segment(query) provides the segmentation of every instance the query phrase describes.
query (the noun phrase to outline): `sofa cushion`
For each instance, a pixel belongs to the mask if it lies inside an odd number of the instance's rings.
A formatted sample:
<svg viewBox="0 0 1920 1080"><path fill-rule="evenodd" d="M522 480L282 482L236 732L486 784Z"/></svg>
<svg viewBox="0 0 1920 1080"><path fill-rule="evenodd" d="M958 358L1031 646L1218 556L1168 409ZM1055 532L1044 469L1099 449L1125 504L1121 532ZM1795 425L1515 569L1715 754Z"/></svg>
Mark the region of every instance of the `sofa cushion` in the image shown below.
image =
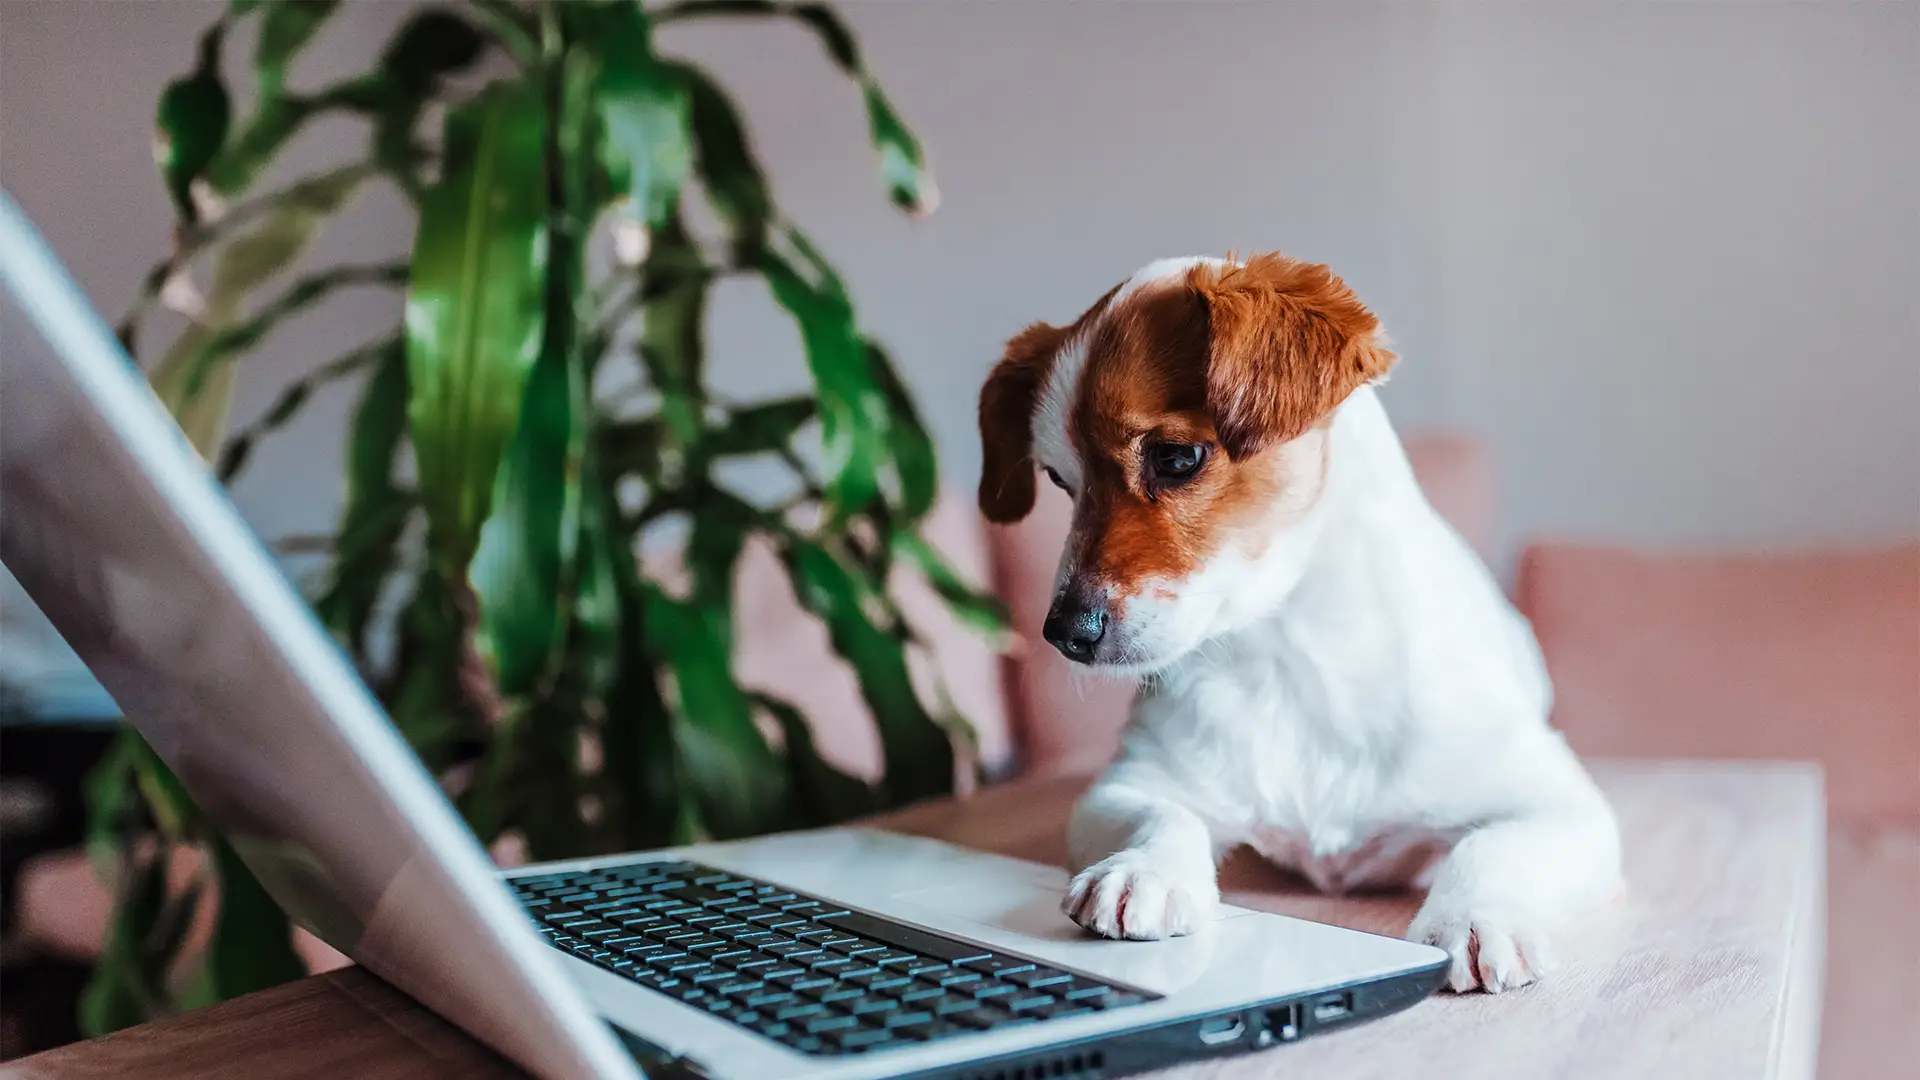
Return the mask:
<svg viewBox="0 0 1920 1080"><path fill-rule="evenodd" d="M1818 1075L1829 1080L1893 1075L1888 1063L1920 1063L1920 919L1920 827L1892 823L1879 825L1836 823L1829 833L1828 925L1826 986Z"/></svg>
<svg viewBox="0 0 1920 1080"><path fill-rule="evenodd" d="M1836 820L1871 820L1889 816L1920 819L1920 543L1885 550L1777 555L1660 555L1569 544L1540 544L1524 553L1517 584L1518 599L1541 641L1556 688L1555 721L1580 753L1604 755L1787 758L1820 761L1826 770L1830 812Z"/></svg>
<svg viewBox="0 0 1920 1080"><path fill-rule="evenodd" d="M1071 502L1051 485L1042 485L1033 513L1013 526L987 528L995 588L1010 607L1017 639L1007 662L1008 715L1016 735L1023 770L1056 773L1096 770L1111 758L1132 697L1132 682L1098 676L1065 661L1041 639L1040 628L1050 601L1057 562L1070 525ZM1450 433L1422 433L1405 439L1408 456L1430 502L1484 557L1493 541L1494 489L1491 467L1482 446L1471 438Z"/></svg>

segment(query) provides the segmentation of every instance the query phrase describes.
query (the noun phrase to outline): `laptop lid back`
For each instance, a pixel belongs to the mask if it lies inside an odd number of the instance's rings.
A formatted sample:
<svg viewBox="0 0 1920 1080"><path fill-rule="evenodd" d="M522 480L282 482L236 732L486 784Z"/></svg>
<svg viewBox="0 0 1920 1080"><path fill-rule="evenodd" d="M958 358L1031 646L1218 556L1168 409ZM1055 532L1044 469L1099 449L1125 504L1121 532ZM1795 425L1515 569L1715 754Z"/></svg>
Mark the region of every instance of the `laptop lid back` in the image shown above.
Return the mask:
<svg viewBox="0 0 1920 1080"><path fill-rule="evenodd" d="M563 1080L638 1076L638 1068L571 982L496 878L487 856L333 642L255 538L105 326L12 200L0 192L0 558L281 906L323 939L540 1076Z"/></svg>

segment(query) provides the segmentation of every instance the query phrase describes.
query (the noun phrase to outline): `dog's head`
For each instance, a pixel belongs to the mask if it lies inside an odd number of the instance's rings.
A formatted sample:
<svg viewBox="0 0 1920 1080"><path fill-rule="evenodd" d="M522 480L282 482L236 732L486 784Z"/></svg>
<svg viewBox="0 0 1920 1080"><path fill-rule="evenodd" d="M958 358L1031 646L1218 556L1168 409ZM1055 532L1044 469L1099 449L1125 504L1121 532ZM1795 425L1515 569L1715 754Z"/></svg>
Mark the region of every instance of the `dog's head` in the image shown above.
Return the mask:
<svg viewBox="0 0 1920 1080"><path fill-rule="evenodd" d="M1382 378L1396 358L1381 345L1377 320L1328 268L1271 253L1240 261L1188 258L1151 263L1098 301L1068 327L1034 323L1011 340L982 391L979 419L984 449L979 504L988 520L1007 524L1023 518L1034 505L1038 473L1065 490L1074 502L1073 525L1059 569L1044 636L1071 660L1121 671L1149 672L1274 607L1299 578L1312 537L1326 465L1328 419L1354 389Z"/></svg>

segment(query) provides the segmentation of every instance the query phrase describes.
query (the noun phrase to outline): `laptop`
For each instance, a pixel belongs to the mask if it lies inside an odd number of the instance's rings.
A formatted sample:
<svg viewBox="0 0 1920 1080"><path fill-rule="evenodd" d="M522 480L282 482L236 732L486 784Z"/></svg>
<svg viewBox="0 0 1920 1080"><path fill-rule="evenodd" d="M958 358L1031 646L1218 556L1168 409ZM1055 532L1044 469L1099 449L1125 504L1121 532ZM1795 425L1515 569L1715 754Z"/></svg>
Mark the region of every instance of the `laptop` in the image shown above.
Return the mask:
<svg viewBox="0 0 1920 1080"><path fill-rule="evenodd" d="M132 363L13 202L0 197L0 558L289 915L334 947L541 1078L573 1080L671 1076L809 1080L902 1077L978 1080L1112 1076L1287 1044L1415 1005L1439 986L1447 956L1429 946L1228 906L1195 935L1152 943L1097 940L1059 914L1064 871L873 828L841 827L499 871L152 395Z"/></svg>

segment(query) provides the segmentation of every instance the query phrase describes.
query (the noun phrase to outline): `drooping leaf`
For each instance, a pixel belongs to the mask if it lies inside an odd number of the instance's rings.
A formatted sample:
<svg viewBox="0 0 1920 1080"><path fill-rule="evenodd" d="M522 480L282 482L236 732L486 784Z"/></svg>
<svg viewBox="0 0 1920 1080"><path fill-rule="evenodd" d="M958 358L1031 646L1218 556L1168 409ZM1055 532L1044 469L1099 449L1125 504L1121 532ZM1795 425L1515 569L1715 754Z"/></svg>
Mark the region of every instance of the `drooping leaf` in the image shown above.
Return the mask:
<svg viewBox="0 0 1920 1080"><path fill-rule="evenodd" d="M591 49L599 64L595 98L599 109L610 173L625 187L631 215L651 229L662 226L674 208L691 163L691 108L687 89L653 52L649 25L642 7L632 0L579 4L565 8L582 46Z"/></svg>
<svg viewBox="0 0 1920 1080"><path fill-rule="evenodd" d="M882 736L886 798L893 805L952 792L954 777L954 752L951 740L918 699L906 661L905 633L879 625L875 617L884 606L878 590L827 548L807 539L791 538L782 553L802 604L826 622L833 649L851 664Z"/></svg>
<svg viewBox="0 0 1920 1080"><path fill-rule="evenodd" d="M784 3L767 0L688 0L663 7L655 16L656 22L704 16L791 18L817 35L832 62L857 84L867 115L870 139L879 158L882 176L894 204L914 214L931 212L939 200L919 142L896 113L871 72L864 65L853 35L830 5L813 2Z"/></svg>
<svg viewBox="0 0 1920 1080"><path fill-rule="evenodd" d="M499 464L520 417L524 384L540 352L545 315L547 177L544 169L545 115L537 86L527 82L500 83L448 115L442 180L423 195L406 310L406 340L410 427L432 550L449 574L464 574L488 511Z"/></svg>
<svg viewBox="0 0 1920 1080"><path fill-rule="evenodd" d="M848 300L831 282L810 282L771 248L761 251L758 266L776 300L797 322L818 398L822 444L822 467L828 478L828 498L838 512L852 512L866 506L877 492L878 471L885 453L884 426L887 421L887 398L876 382Z"/></svg>
<svg viewBox="0 0 1920 1080"><path fill-rule="evenodd" d="M527 693L554 669L568 607L561 601L562 586L568 581L579 531L581 457L584 439L584 419L576 408L578 368L566 351L551 351L541 357L527 383L519 424L501 467L490 516L483 527L469 576L481 602L480 645L496 674L501 693L511 696Z"/></svg>
<svg viewBox="0 0 1920 1080"><path fill-rule="evenodd" d="M413 184L413 171L421 155L414 133L421 115L446 78L469 68L484 54L488 40L480 30L448 9L430 8L411 17L384 52L376 70L380 74L359 90L362 111L370 113L374 121L373 145L376 159L410 188Z"/></svg>
<svg viewBox="0 0 1920 1080"><path fill-rule="evenodd" d="M275 401L261 417L248 427L233 434L222 449L218 473L221 483L229 483L245 465L253 447L262 438L291 422L316 391L330 383L357 374L364 368L377 364L386 355L400 356L400 345L397 339L358 349L340 357L285 387Z"/></svg>
<svg viewBox="0 0 1920 1080"><path fill-rule="evenodd" d="M754 723L750 701L734 680L731 668L731 640L726 609L709 604L677 601L652 586L647 587L645 617L656 648L661 651L673 675L678 699L674 727L677 757L704 824L715 838L733 838L765 831L777 818L786 798L786 771Z"/></svg>
<svg viewBox="0 0 1920 1080"><path fill-rule="evenodd" d="M362 392L348 425L345 497L340 530L329 569L328 584L313 606L323 624L359 655L365 655L367 627L381 591L395 567L395 549L415 501L394 484L393 473L405 428L408 397L406 357L399 338L383 344L372 374Z"/></svg>
<svg viewBox="0 0 1920 1080"><path fill-rule="evenodd" d="M281 322L321 302L340 288L350 286L388 286L405 284L408 272L407 266L380 264L336 267L301 279L250 317L234 322L210 336L187 362L187 393L195 394L213 369L255 348Z"/></svg>
<svg viewBox="0 0 1920 1080"><path fill-rule="evenodd" d="M791 704L765 694L755 694L752 700L774 718L782 732L788 775L799 825L806 827L826 826L862 817L879 809L875 793L865 782L834 767L820 756L805 717Z"/></svg>
<svg viewBox="0 0 1920 1080"><path fill-rule="evenodd" d="M938 467L934 446L910 395L890 359L877 343L868 340L865 344L870 373L887 402L885 440L889 453L890 464L898 485L898 527L907 528L921 520L931 509L938 493Z"/></svg>
<svg viewBox="0 0 1920 1080"><path fill-rule="evenodd" d="M150 1018L164 999L164 984L155 978L142 948L160 919L165 894L168 863L163 850L137 868L129 864L116 891L114 909L103 950L80 1001L79 1024L83 1034L93 1038L141 1023Z"/></svg>
<svg viewBox="0 0 1920 1080"><path fill-rule="evenodd" d="M286 67L336 8L339 0L276 0L264 8L256 49L255 60L261 99L279 97L283 93Z"/></svg>
<svg viewBox="0 0 1920 1080"><path fill-rule="evenodd" d="M200 217L191 192L192 184L204 175L225 143L231 119L231 102L218 68L226 23L218 22L200 39L196 67L191 73L169 84L160 95L156 112L155 153L169 194L182 221L196 224Z"/></svg>
<svg viewBox="0 0 1920 1080"><path fill-rule="evenodd" d="M704 322L711 277L699 263L697 248L677 217L672 217L657 234L646 261L641 268L642 289L641 304L642 331L637 351L653 388L661 395L659 412L664 424L660 449L682 453L700 438L704 425L706 395L704 383Z"/></svg>
<svg viewBox="0 0 1920 1080"><path fill-rule="evenodd" d="M815 416L816 406L812 397L798 396L767 401L736 410L730 414L724 426L711 431L703 445L704 451L716 457L752 455L777 451L789 445L800 429Z"/></svg>
<svg viewBox="0 0 1920 1080"><path fill-rule="evenodd" d="M959 623L997 647L1005 647L1010 625L1008 613L1003 603L992 594L969 585L927 541L916 532L904 531L895 534L893 545L895 554L917 568L947 605Z"/></svg>
<svg viewBox="0 0 1920 1080"><path fill-rule="evenodd" d="M735 258L747 262L763 245L774 210L764 174L752 153L738 111L713 79L694 65L668 60L664 66L688 94L694 145L694 169L715 208L731 231Z"/></svg>
<svg viewBox="0 0 1920 1080"><path fill-rule="evenodd" d="M244 296L253 288L285 270L301 256L325 219L345 205L365 177L361 169L337 170L291 188L273 206L254 229L229 243L216 258L202 316L181 333L148 376L155 392L200 454L211 461L217 452L225 432L235 373L231 364L220 364L203 371L202 359L209 346L237 321Z"/></svg>
<svg viewBox="0 0 1920 1080"><path fill-rule="evenodd" d="M291 944L292 923L225 839L216 838L211 845L212 865L220 896L220 907L206 955L202 976L209 1001L225 1000L304 977L307 969Z"/></svg>

